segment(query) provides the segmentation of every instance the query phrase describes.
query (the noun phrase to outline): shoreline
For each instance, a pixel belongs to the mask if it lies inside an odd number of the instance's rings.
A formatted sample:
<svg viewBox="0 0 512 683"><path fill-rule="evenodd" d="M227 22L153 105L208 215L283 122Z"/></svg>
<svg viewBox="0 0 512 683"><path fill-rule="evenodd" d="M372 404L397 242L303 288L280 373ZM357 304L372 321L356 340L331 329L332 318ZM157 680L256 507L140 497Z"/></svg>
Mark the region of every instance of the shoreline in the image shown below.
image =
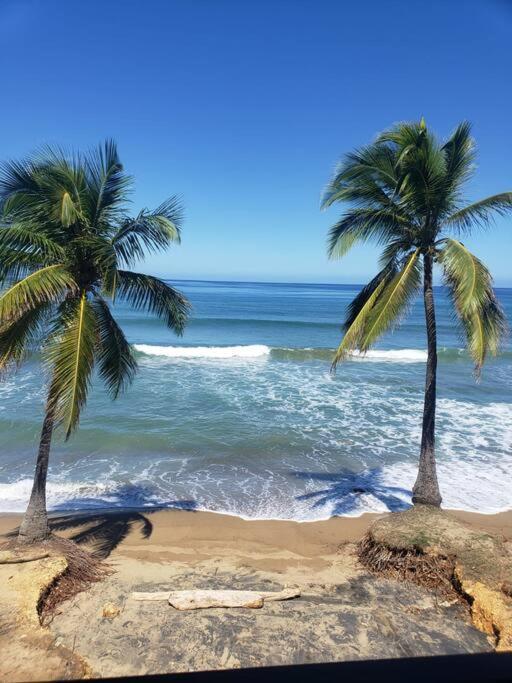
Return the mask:
<svg viewBox="0 0 512 683"><path fill-rule="evenodd" d="M307 524L317 524L327 522L331 520L355 520L369 516L377 518L385 515L403 511L410 508L412 504L407 508L400 510L372 511L368 510L352 514L336 515L310 519L300 519L276 517L248 517L238 513L221 510L214 510L206 508L180 507L169 507L156 505L146 506L135 506L128 505L73 508L48 509L49 517L74 514L79 515L125 512L135 512L153 514L158 512L169 513L190 513L210 515L215 515L221 517L234 518L246 522L290 523L302 525ZM452 514L461 518L467 516L469 521L481 518L503 518L512 514L512 506L494 511L477 511L460 508L448 508L443 506L441 509L445 512ZM10 516L14 519L23 517L24 511L0 510L0 520Z"/></svg>

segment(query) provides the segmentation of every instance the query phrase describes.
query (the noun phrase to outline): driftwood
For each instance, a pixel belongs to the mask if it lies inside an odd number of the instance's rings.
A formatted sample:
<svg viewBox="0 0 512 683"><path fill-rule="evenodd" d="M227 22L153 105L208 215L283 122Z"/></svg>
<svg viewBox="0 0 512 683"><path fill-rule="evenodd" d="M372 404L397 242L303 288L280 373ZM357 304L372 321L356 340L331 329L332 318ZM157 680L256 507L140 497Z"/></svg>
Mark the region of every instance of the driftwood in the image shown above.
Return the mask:
<svg viewBox="0 0 512 683"><path fill-rule="evenodd" d="M189 590L158 592L132 592L131 597L136 600L143 601L167 601L170 605L179 610L189 610L219 607L226 607L261 608L265 601L276 601L292 599L300 596L300 589L286 588L278 592L271 592L243 590Z"/></svg>

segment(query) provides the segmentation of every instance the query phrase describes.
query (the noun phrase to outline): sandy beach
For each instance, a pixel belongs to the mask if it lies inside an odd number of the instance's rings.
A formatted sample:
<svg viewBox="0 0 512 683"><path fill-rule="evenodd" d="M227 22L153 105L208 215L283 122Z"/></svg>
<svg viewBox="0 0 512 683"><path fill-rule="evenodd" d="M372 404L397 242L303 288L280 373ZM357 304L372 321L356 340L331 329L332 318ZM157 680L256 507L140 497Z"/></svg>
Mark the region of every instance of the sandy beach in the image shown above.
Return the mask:
<svg viewBox="0 0 512 683"><path fill-rule="evenodd" d="M278 664L493 651L493 639L473 627L466 604L407 582L403 583L369 574L358 562L354 546L378 515L333 518L322 522L249 521L213 513L170 510L145 510L102 510L53 514L51 524L66 536L79 540L108 560L114 570L111 576L61 605L49 627L55 643L80 654L94 673L101 676L144 674ZM287 586L299 587L302 596L294 601L265 603L263 609L214 609L180 612L164 602L137 602L131 598L131 592L208 588L278 591ZM475 528L512 539L512 512L490 515L451 512ZM0 533L5 534L17 527L21 515L0 515Z"/></svg>
<svg viewBox="0 0 512 683"><path fill-rule="evenodd" d="M340 545L356 542L362 537L372 522L383 515L369 513L356 517L334 517L325 521L303 522L272 520L245 520L235 516L196 511L137 509L107 509L101 510L53 513L52 518L57 531L68 537L78 536L90 546L100 545L102 554L117 559L124 557L146 562L177 561L194 563L213 558L243 558L256 566L268 569L286 567L289 559L300 558L316 570L326 564L323 558L335 555ZM496 514L481 514L463 511L449 511L450 514L475 528L512 539L512 510ZM3 513L0 517L0 536L18 527L22 515ZM141 532L146 528L146 538Z"/></svg>

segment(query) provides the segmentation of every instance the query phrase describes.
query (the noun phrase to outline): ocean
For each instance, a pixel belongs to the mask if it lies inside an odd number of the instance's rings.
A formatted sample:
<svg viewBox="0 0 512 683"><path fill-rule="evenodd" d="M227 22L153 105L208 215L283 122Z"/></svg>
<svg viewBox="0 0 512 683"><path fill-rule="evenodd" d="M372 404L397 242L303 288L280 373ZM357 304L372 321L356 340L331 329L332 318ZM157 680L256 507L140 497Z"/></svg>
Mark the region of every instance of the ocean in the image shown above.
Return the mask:
<svg viewBox="0 0 512 683"><path fill-rule="evenodd" d="M110 401L101 385L95 381L78 430L66 444L57 433L52 450L47 499L51 510L109 507L171 507L214 511L254 519L290 519L304 521L374 511L397 510L409 507L419 453L426 347L422 301L418 299L398 329L387 335L366 357L354 357L340 366L335 377L330 372L330 359L341 337L340 327L346 306L360 288L354 285L287 284L183 281L174 283L193 303L193 317L182 339L174 336L159 321L116 303L114 311L136 352L140 370L132 387L115 402ZM477 383L444 291L436 289L439 355L437 421L437 452L440 484L445 507L492 513L512 508L512 349L509 339L500 356L487 362ZM44 403L44 378L36 357L0 385L0 511L22 511L28 499ZM512 289L496 290L510 322L512 318Z"/></svg>

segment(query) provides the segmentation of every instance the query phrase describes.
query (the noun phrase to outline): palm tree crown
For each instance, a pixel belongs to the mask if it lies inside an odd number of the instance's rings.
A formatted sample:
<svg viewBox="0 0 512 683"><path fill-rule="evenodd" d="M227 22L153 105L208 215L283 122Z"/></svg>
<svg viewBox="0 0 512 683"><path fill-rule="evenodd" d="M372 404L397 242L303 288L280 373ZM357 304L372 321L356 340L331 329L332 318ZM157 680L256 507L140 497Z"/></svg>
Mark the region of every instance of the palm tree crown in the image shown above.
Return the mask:
<svg viewBox="0 0 512 683"><path fill-rule="evenodd" d="M330 230L328 249L331 258L341 258L357 242L372 240L383 246L381 270L350 304L344 325L344 336L334 358L333 367L354 350L367 351L385 331L396 324L419 289L421 282L420 256L441 266L444 279L466 337L467 345L478 373L488 353L496 353L506 326L503 313L493 291L490 273L481 261L457 238L470 232L473 227L486 225L494 215L512 210L512 192L504 192L470 204L464 204L463 190L474 169L474 145L468 122L461 123L446 142L440 144L422 120L418 123L401 123L380 135L374 143L347 155L328 186L323 201L324 208L336 202L348 202L350 207Z"/></svg>
<svg viewBox="0 0 512 683"><path fill-rule="evenodd" d="M180 240L181 209L177 198L171 198L154 211L142 210L133 218L127 214L127 202L131 179L124 173L114 142L108 141L93 152L68 156L60 150L46 148L34 157L21 162L10 162L3 165L0 177L0 203L2 222L0 229L0 321L0 371L19 365L31 348L41 347L49 378L47 411L55 422L61 424L67 439L77 425L95 367L113 398L133 379L137 365L130 346L112 314L108 302L119 296L135 307L157 315L176 333L181 334L187 319L189 304L183 295L157 278L127 270L147 252L156 251Z"/></svg>

